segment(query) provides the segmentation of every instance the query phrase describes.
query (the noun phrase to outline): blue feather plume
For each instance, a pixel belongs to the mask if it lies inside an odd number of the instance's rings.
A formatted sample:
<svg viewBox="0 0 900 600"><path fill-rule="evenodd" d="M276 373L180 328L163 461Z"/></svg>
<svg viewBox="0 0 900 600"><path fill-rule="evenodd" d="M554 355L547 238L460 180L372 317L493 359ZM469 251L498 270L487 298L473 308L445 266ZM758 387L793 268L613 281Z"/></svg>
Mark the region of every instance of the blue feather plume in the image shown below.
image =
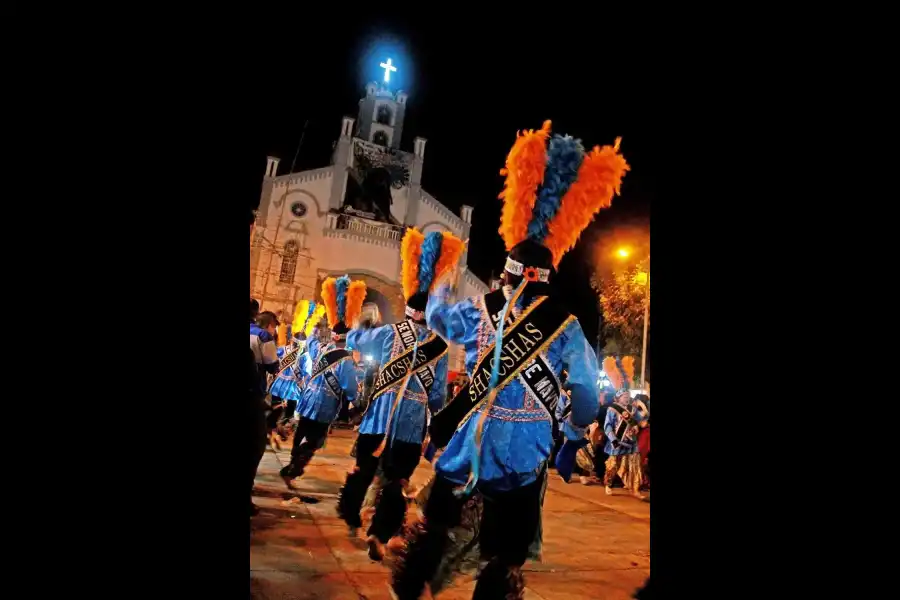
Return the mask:
<svg viewBox="0 0 900 600"><path fill-rule="evenodd" d="M337 315L338 320L342 323L345 319L346 309L346 298L348 289L351 281L349 276L345 275L336 280L336 293Z"/></svg>
<svg viewBox="0 0 900 600"><path fill-rule="evenodd" d="M314 302L310 301L308 304L308 313L306 318L307 320L312 317L313 313L314 313L316 308L316 304Z"/></svg>
<svg viewBox="0 0 900 600"><path fill-rule="evenodd" d="M421 254L419 260L418 279L419 283L418 292L428 291L433 281L435 274L435 267L440 257L443 236L442 232L436 231L432 231L426 235L421 247Z"/></svg>
<svg viewBox="0 0 900 600"><path fill-rule="evenodd" d="M532 219L529 223L527 232L528 238L540 243L549 235L548 225L560 208L561 201L571 185L576 181L579 169L584 159L584 149L580 140L567 136L553 135L548 146L547 159L543 182L534 206Z"/></svg>

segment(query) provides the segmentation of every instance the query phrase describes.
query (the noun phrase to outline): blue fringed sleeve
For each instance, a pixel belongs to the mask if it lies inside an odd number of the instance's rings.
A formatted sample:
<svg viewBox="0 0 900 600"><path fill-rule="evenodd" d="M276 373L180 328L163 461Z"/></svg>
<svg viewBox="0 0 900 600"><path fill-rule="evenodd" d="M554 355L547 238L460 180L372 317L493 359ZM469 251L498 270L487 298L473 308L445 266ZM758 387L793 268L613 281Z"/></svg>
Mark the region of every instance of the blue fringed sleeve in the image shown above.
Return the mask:
<svg viewBox="0 0 900 600"><path fill-rule="evenodd" d="M562 431L568 440L578 440L584 436L585 429L597 416L599 409L599 394L597 383L599 372L595 353L585 337L577 320L569 325L564 333L567 339L563 347L562 362L568 372L567 388L571 390L571 411L567 419L561 423Z"/></svg>

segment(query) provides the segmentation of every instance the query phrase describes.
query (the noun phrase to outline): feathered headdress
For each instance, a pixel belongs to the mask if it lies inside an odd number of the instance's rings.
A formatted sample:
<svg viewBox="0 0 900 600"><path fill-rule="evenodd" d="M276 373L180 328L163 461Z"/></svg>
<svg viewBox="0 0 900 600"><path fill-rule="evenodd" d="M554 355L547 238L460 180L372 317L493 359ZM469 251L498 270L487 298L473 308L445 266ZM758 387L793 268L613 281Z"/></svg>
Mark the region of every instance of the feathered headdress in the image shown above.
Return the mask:
<svg viewBox="0 0 900 600"><path fill-rule="evenodd" d="M615 397L618 398L625 394L629 395L630 383L633 378L633 357L623 357L621 367L618 362L613 356L607 356L603 361L602 365L604 371L615 389Z"/></svg>
<svg viewBox="0 0 900 600"><path fill-rule="evenodd" d="M634 357L629 355L622 357L621 362L622 370L626 378L626 387L630 388L634 380L634 376L635 372L634 367Z"/></svg>
<svg viewBox="0 0 900 600"><path fill-rule="evenodd" d="M499 230L508 252L525 240L530 240L551 250L553 268L557 267L564 254L574 246L579 236L599 210L610 206L613 196L618 194L622 179L629 166L618 150L621 138L617 138L613 146L594 147L590 152L586 152L580 141L569 136L550 135L551 123L548 119L540 130L529 130L519 133L500 174L506 176L505 187L500 196L504 201ZM523 267L514 265L508 270L522 275ZM539 280L545 281L545 273Z"/></svg>
<svg viewBox="0 0 900 600"><path fill-rule="evenodd" d="M325 314L326 310L324 304L314 304L314 310L307 320L305 325L304 332L305 335L308 339L312 334L313 330Z"/></svg>
<svg viewBox="0 0 900 600"><path fill-rule="evenodd" d="M622 388L624 379L618 368L615 358L611 356L607 356L603 361L602 366L603 366L603 370L615 389L618 390Z"/></svg>
<svg viewBox="0 0 900 600"><path fill-rule="evenodd" d="M323 304L314 302L309 300L302 300L297 303L294 313L292 325L292 332L294 336L298 336L302 334L308 338L312 333L312 331L325 313L325 308Z"/></svg>
<svg viewBox="0 0 900 600"><path fill-rule="evenodd" d="M329 326L336 337L343 338L349 328L358 320L366 294L366 284L362 281L353 281L346 275L339 278L329 277L323 282L321 293Z"/></svg>
<svg viewBox="0 0 900 600"><path fill-rule="evenodd" d="M291 328L295 336L300 335L304 330L305 325L309 317L315 308L315 303L308 300L300 300L295 307Z"/></svg>
<svg viewBox="0 0 900 600"><path fill-rule="evenodd" d="M404 297L409 307L419 311L424 310L427 295L438 281L457 264L463 252L465 243L460 239L450 233L434 231L424 235L415 228L409 228L403 238L401 244L401 279Z"/></svg>

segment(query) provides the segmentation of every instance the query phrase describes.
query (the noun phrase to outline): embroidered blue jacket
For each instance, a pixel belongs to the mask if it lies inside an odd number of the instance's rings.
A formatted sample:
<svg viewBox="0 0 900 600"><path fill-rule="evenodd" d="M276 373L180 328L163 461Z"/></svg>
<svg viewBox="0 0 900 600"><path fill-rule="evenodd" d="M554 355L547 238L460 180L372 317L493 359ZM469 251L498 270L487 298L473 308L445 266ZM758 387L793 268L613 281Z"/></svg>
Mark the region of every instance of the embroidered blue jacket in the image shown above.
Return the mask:
<svg viewBox="0 0 900 600"><path fill-rule="evenodd" d="M341 407L341 399L335 395L325 380L324 372L310 379L303 391L297 407L296 414L316 421L329 423L335 419ZM343 392L344 399L351 403L356 399L358 381L356 369L351 356L341 360L329 368L335 375ZM329 344L321 348L322 354L336 348L335 344Z"/></svg>
<svg viewBox="0 0 900 600"><path fill-rule="evenodd" d="M427 418L426 405L433 414L442 408L446 400L446 389L448 373L448 358L446 353L432 365L434 381L428 393L417 376L410 377L404 396L397 407L391 422L389 436L393 440L421 444L424 440ZM382 367L401 353L403 347L395 332L394 325L389 324L367 330L357 329L348 333L347 344L365 354L370 354ZM383 393L368 406L359 429L360 434L384 434L402 379L394 387ZM427 328L413 323L413 327L420 344L432 334Z"/></svg>
<svg viewBox="0 0 900 600"><path fill-rule="evenodd" d="M551 417L544 405L516 378L501 389L485 422L482 439L479 485L489 489L503 491L526 485L536 480L545 462L549 458L553 442ZM577 440L584 436L584 428L592 422L598 411L598 369L595 354L575 319L543 351L542 356L557 378L564 368L568 371L567 387L572 389L572 409L567 419L561 423L561 429L568 439ZM469 298L452 305L445 301L450 290L445 285L429 298L426 310L428 326L449 342L463 344L466 352L466 370L471 378L479 357L495 342L495 332L481 296ZM463 484L467 481L475 454L474 433L484 408L483 404L457 431L436 463L437 472L456 483Z"/></svg>
<svg viewBox="0 0 900 600"><path fill-rule="evenodd" d="M283 371L278 373L268 392L275 398L280 398L283 400L299 400L301 392L299 386L300 379L295 372L296 360L295 363ZM277 348L277 355L280 361L284 356L286 352L290 353L293 349L289 346Z"/></svg>
<svg viewBox="0 0 900 600"><path fill-rule="evenodd" d="M607 410L604 425L604 431L606 439L605 450L606 454L613 456L637 453L639 450L637 442L638 433L637 428L633 428L627 431L622 440L616 437L615 432L623 417L611 406ZM628 397L624 403L618 402L615 404L626 407L628 411L633 413L634 419L637 423L641 423L646 419L646 415L640 410L635 408L632 398ZM620 442L614 446L613 441Z"/></svg>

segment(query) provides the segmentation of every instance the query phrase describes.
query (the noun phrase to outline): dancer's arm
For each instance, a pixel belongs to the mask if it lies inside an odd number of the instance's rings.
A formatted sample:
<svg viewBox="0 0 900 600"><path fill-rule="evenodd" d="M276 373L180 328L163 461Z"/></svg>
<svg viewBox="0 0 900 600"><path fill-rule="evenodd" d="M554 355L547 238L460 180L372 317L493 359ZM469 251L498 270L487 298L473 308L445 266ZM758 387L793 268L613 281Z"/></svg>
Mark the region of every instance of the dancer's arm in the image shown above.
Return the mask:
<svg viewBox="0 0 900 600"><path fill-rule="evenodd" d="M577 320L568 325L564 334L562 362L569 374L566 387L571 391L571 413L561 425L565 437L570 440L578 440L584 437L585 429L597 416L599 409L597 381L599 376L596 355L584 335L580 325Z"/></svg>
<svg viewBox="0 0 900 600"><path fill-rule="evenodd" d="M339 368L339 377L340 383L344 391L345 397L349 403L353 403L356 398L358 390L358 373L352 360L343 360Z"/></svg>
<svg viewBox="0 0 900 600"><path fill-rule="evenodd" d="M615 431L618 420L618 413L613 409L609 409L607 412L604 424L604 432L607 438L611 442L619 442L619 441L615 434Z"/></svg>
<svg viewBox="0 0 900 600"><path fill-rule="evenodd" d="M369 354L377 357L379 362L384 363L383 350L388 337L393 335L393 327L390 325L381 325L383 326L372 328L356 328L347 333L347 347L358 350L363 355Z"/></svg>
<svg viewBox="0 0 900 600"><path fill-rule="evenodd" d="M435 380L430 391L429 398L429 408L432 414L441 410L447 401L448 358L446 354L437 361L435 368Z"/></svg>
<svg viewBox="0 0 900 600"><path fill-rule="evenodd" d="M455 304L449 304L448 299L450 292L450 285L441 285L429 298L426 307L426 320L429 328L449 342L463 345L471 335L474 328L480 320L480 313L469 298Z"/></svg>

